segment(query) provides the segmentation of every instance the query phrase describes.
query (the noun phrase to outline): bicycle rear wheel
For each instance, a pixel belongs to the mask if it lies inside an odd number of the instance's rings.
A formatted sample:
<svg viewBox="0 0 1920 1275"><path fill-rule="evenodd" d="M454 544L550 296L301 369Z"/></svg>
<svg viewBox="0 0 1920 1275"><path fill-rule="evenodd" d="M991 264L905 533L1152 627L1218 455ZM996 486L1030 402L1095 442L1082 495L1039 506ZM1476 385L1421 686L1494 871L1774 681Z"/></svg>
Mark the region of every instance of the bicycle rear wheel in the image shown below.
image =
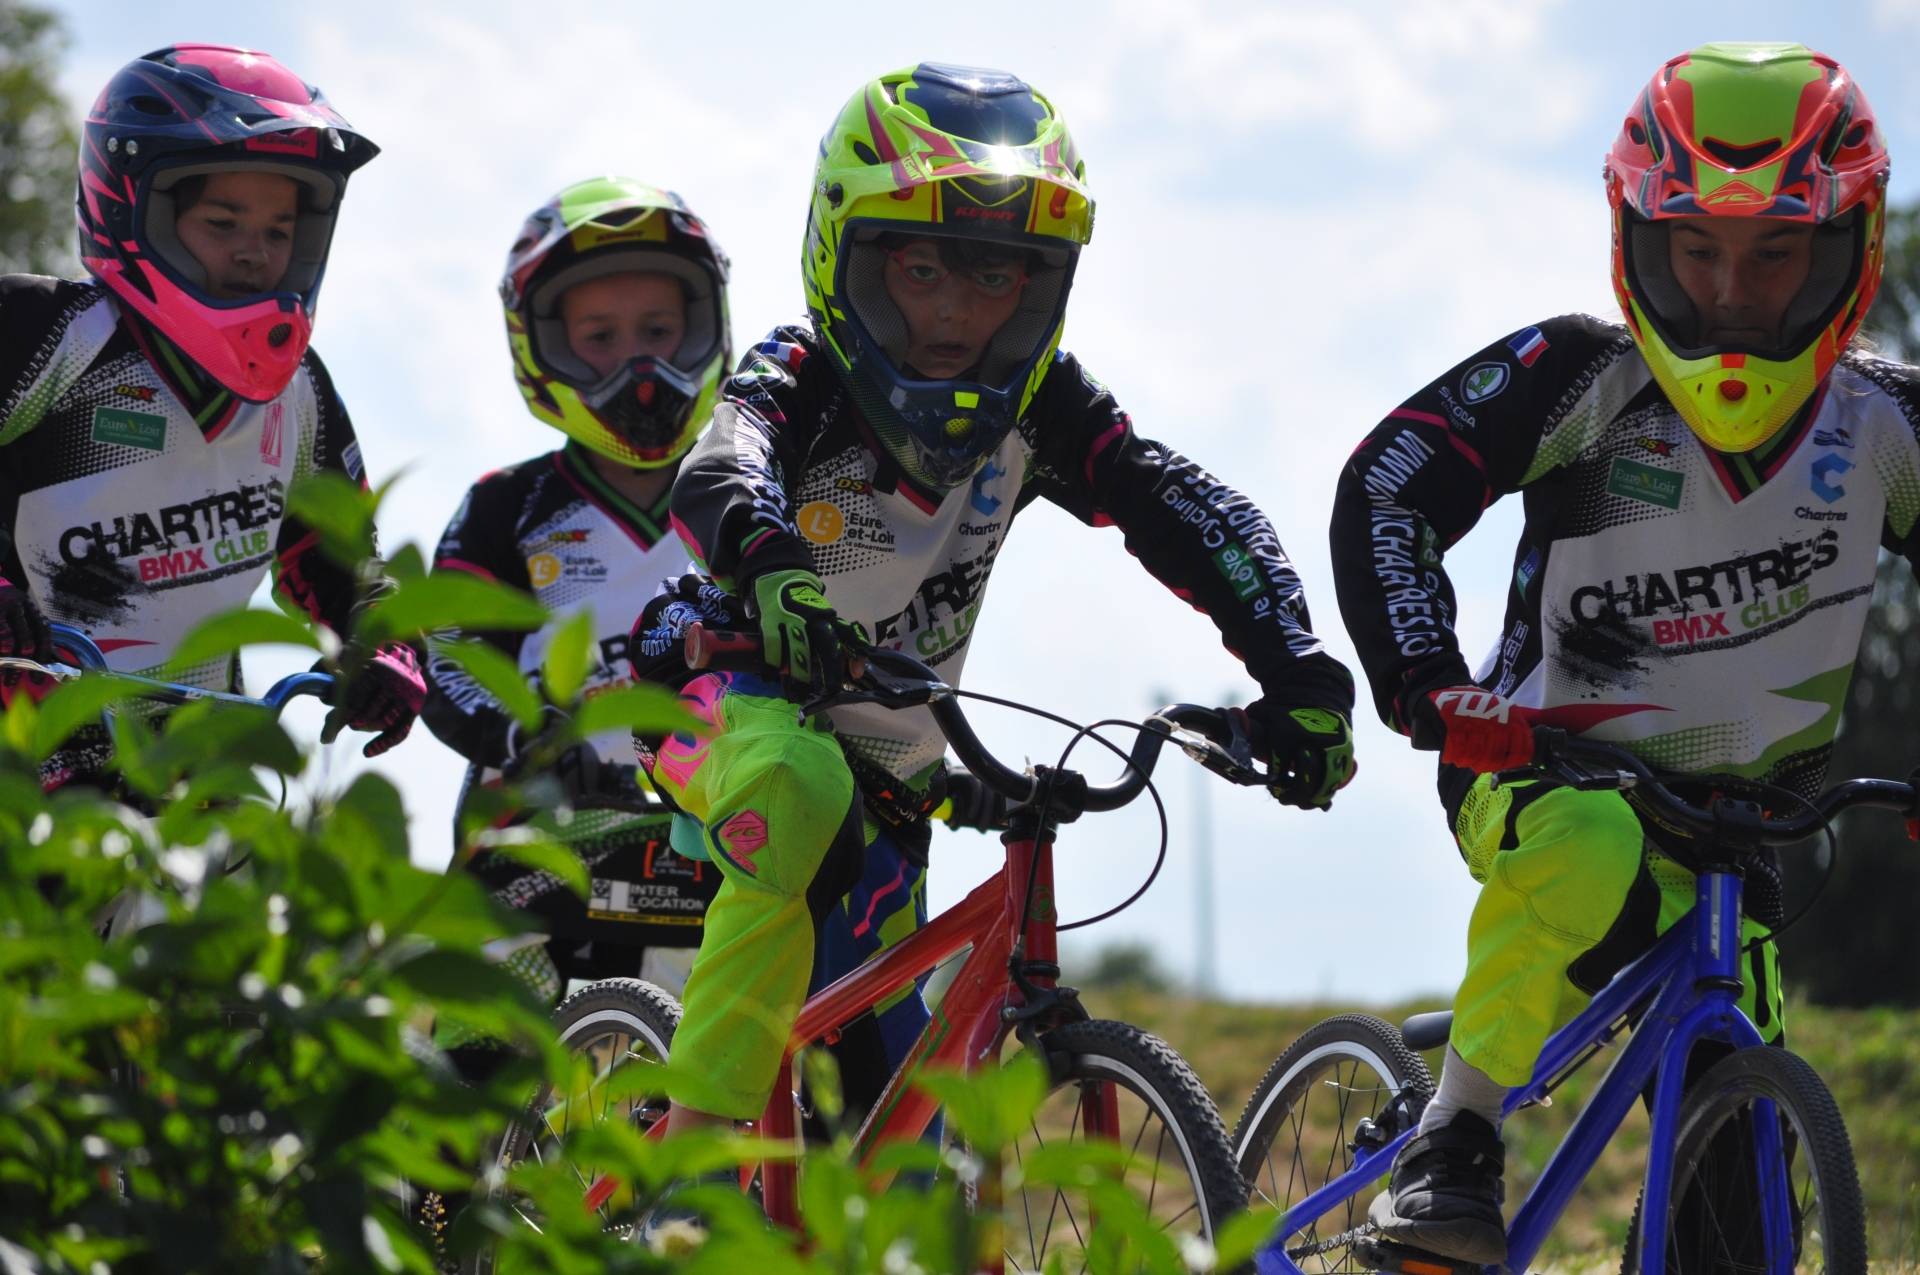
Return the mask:
<svg viewBox="0 0 1920 1275"><path fill-rule="evenodd" d="M1406 1046L1397 1028L1368 1014L1334 1016L1311 1027L1282 1052L1253 1091L1231 1137L1236 1166L1250 1187L1250 1204L1275 1206L1282 1213L1353 1166L1359 1146L1381 1146L1415 1123L1435 1088L1426 1062ZM1287 1240L1295 1261L1309 1271L1346 1272L1370 1269L1352 1255L1348 1243L1334 1241L1364 1223L1371 1194L1363 1191Z"/></svg>
<svg viewBox="0 0 1920 1275"><path fill-rule="evenodd" d="M1125 1165L1087 1188L1022 1184L1003 1199L1006 1269L1010 1272L1039 1272L1050 1257L1064 1258L1064 1271L1094 1270L1097 1222L1093 1196L1116 1180L1144 1207L1150 1231L1178 1248L1194 1238L1211 1244L1225 1218L1245 1203L1246 1189L1234 1167L1224 1127L1206 1090L1184 1060L1170 1047L1144 1030L1122 1023L1096 1020L1071 1023L1047 1031L1040 1039L1051 1069L1051 1088L1026 1137L1017 1142L1009 1154L1023 1167L1039 1148L1104 1141L1121 1150Z"/></svg>
<svg viewBox="0 0 1920 1275"><path fill-rule="evenodd" d="M639 1062L665 1063L682 1013L677 1001L661 989L636 979L608 979L582 987L559 1006L554 1015L555 1028L566 1051L590 1061L592 1081L581 1092L559 1096L546 1084L530 1100L524 1117L504 1136L491 1163L490 1182L503 1183L507 1170L521 1161L564 1162L571 1134L616 1119L644 1131L666 1114L665 1096L648 1094L614 1101L608 1098L615 1072ZM609 1185L590 1163L569 1164L588 1200L610 1230L633 1224L621 1190L602 1196ZM497 1198L525 1224L538 1228L541 1222L528 1205L496 1185ZM462 1269L475 1275L490 1275L496 1267L491 1249L474 1254Z"/></svg>
<svg viewBox="0 0 1920 1275"><path fill-rule="evenodd" d="M1738 1050L1710 1068L1684 1098L1675 1143L1666 1268L1670 1275L1726 1275L1784 1269L1829 1275L1863 1275L1867 1271L1864 1209L1850 1142L1836 1103L1815 1070L1801 1058L1781 1048L1757 1047ZM1639 1213L1637 1209L1622 1269L1629 1275L1638 1270ZM1775 1180L1776 1209L1763 1207L1763 1181ZM1783 1246L1792 1253L1792 1262L1770 1263L1771 1252Z"/></svg>

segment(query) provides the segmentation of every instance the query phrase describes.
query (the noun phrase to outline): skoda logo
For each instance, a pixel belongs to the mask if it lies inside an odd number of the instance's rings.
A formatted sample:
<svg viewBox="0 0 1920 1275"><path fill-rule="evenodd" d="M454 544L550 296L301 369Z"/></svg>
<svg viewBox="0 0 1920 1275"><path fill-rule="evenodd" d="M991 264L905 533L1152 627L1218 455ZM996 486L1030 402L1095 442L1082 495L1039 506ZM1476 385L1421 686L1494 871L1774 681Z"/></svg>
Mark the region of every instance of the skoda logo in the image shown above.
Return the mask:
<svg viewBox="0 0 1920 1275"><path fill-rule="evenodd" d="M1478 403L1497 395L1505 388L1509 378L1508 366L1499 362L1482 362L1470 368L1463 377L1460 386L1462 398L1469 404Z"/></svg>

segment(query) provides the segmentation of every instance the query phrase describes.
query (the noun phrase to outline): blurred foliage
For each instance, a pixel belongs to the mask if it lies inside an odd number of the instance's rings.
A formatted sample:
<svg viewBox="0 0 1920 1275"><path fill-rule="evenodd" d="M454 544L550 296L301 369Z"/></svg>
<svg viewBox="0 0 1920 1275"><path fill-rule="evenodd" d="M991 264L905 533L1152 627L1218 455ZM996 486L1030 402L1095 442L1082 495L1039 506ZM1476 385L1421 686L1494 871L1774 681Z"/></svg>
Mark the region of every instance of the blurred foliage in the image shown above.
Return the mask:
<svg viewBox="0 0 1920 1275"><path fill-rule="evenodd" d="M48 9L11 0L0 0L0 156L6 157L0 167L0 272L69 275L77 271L73 204L78 160L74 112L57 89L58 61L67 41L58 17Z"/></svg>
<svg viewBox="0 0 1920 1275"><path fill-rule="evenodd" d="M580 1162L619 1178L629 1219L682 1179L794 1152L731 1135L652 1140L624 1120L590 1125L505 1174L474 1178L542 1086L570 1095L607 1082L560 1048L546 1009L486 954L487 944L526 929L466 872L428 873L411 865L401 792L373 773L290 810L277 799L284 779L309 775L311 761L270 710L201 701L158 718L115 713L110 791L76 784L43 794L37 768L61 743L128 694L110 673L68 679L43 698L13 694L0 721L0 1267L10 1271L437 1271L489 1245L501 1269L533 1271L963 1272L998 1246L1000 1220L971 1208L984 1181L1096 1193L1101 1226L1087 1238L1086 1269L1121 1272L1206 1270L1214 1253L1178 1250L1112 1177L1103 1146L1045 1147L1045 1155L1002 1155L1050 1088L1043 1063L1023 1056L1004 1070L920 1078L945 1104L956 1144L891 1146L857 1167L826 1058L807 1053L810 1094L836 1136L802 1155L803 1235L768 1227L750 1196L722 1186L687 1191L713 1214L707 1243L673 1258L654 1253L581 1206ZM322 529L329 552L358 563L368 596L341 639L263 612L211 616L184 643L196 661L266 641L307 645L342 679L361 676L370 647L439 630L538 626L546 617L525 595L466 576L451 590L408 545L383 566L365 558L379 496L324 482L296 488L289 502ZM690 723L670 693L648 688L576 701L590 655L586 628L563 625L535 690L515 673L506 698L546 752L610 725L668 729ZM587 875L560 845L497 823L511 810L561 800L534 782L469 810L459 862L485 849L555 871L583 892ZM443 1009L511 1044L516 1058L476 1088L461 1084L419 1028ZM437 1241L414 1220L426 1191L473 1200ZM1223 1262L1245 1261L1262 1225L1247 1218L1221 1236ZM616 1073L623 1085L658 1085L658 1075L639 1065ZM138 902L145 914L103 936L104 919ZM476 673L499 681L503 671L477 656Z"/></svg>
<svg viewBox="0 0 1920 1275"><path fill-rule="evenodd" d="M1782 939L1783 971L1789 988L1820 1003L1839 1006L1893 1005L1920 1006L1920 957L1911 941L1904 901L1920 898L1920 853L1897 820L1881 812L1861 811L1842 817L1839 853L1816 904ZM1905 557L1883 553L1837 740L1830 777L1904 778L1920 764L1920 584ZM1889 211L1884 282L1867 324L1874 344L1884 353L1907 360L1920 356L1920 205ZM1820 887L1825 871L1808 846L1786 853L1790 913Z"/></svg>

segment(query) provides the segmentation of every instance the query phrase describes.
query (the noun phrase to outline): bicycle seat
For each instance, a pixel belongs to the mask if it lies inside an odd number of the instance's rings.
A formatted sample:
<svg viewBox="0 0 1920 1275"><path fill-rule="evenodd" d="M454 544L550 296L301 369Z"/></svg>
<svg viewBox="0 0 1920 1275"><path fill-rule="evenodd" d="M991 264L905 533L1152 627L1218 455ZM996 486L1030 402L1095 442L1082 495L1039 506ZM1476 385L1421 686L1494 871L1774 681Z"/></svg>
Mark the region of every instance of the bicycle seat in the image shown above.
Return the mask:
<svg viewBox="0 0 1920 1275"><path fill-rule="evenodd" d="M1400 1032L1409 1049L1420 1052L1443 1047L1449 1039L1453 1015L1451 1010L1414 1014L1401 1024Z"/></svg>

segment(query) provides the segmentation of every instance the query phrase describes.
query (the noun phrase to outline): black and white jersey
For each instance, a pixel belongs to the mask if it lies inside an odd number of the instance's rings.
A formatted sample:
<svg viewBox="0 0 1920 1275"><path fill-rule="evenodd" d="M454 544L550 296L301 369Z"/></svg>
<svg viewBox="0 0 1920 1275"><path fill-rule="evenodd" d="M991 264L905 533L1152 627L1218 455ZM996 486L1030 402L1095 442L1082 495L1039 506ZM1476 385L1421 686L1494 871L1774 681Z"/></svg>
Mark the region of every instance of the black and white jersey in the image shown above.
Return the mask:
<svg viewBox="0 0 1920 1275"><path fill-rule="evenodd" d="M879 643L917 655L957 684L994 562L1017 512L1042 495L1091 526L1118 526L1130 551L1175 594L1208 615L1263 689L1293 703L1351 711L1352 679L1312 632L1301 582L1265 516L1249 499L1174 450L1135 435L1130 418L1072 356L1060 353L1024 419L970 481L942 494L918 491L872 437L809 329L784 326L752 350L728 386L709 433L687 458L673 493L673 521L711 571L739 583L777 569L802 567L818 573L839 616L862 623ZM836 729L855 758L910 783L940 761L945 744L928 712L853 706L830 710ZM1051 634L1064 641L1125 640L1123 635L1078 634L1061 627Z"/></svg>
<svg viewBox="0 0 1920 1275"><path fill-rule="evenodd" d="M1880 547L1920 560L1920 381L1912 367L1849 354L1792 424L1755 452L1733 455L1707 449L1672 408L1623 327L1572 315L1520 330L1466 360L1393 411L1358 448L1340 476L1333 525L1333 554L1341 606L1385 721L1407 730L1412 703L1430 689L1472 680L1579 732L1628 745L1652 765L1679 772L1728 771L1812 791L1823 778L1871 595ZM1525 525L1514 555L1503 634L1471 679L1454 637L1455 599L1442 559L1492 501L1514 492L1524 500Z"/></svg>

